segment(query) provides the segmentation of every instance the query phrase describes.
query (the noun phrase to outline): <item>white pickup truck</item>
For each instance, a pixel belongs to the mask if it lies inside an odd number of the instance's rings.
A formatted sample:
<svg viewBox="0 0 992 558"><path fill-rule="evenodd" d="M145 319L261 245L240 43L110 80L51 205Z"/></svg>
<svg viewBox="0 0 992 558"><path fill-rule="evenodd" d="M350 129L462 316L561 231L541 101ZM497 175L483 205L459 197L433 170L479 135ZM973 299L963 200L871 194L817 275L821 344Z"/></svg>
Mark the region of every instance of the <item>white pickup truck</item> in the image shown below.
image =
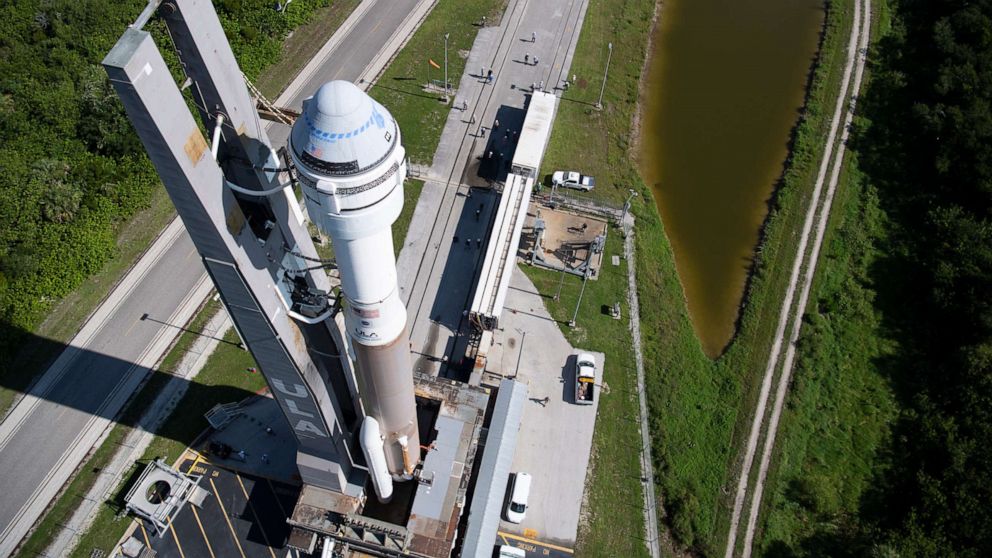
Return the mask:
<svg viewBox="0 0 992 558"><path fill-rule="evenodd" d="M588 191L593 189L596 183L594 177L589 176L573 171L557 171L552 174L552 182L555 186Z"/></svg>
<svg viewBox="0 0 992 558"><path fill-rule="evenodd" d="M576 404L585 405L591 405L594 401L596 385L596 370L595 359L591 354L585 353L579 353L576 358L575 377L575 400Z"/></svg>

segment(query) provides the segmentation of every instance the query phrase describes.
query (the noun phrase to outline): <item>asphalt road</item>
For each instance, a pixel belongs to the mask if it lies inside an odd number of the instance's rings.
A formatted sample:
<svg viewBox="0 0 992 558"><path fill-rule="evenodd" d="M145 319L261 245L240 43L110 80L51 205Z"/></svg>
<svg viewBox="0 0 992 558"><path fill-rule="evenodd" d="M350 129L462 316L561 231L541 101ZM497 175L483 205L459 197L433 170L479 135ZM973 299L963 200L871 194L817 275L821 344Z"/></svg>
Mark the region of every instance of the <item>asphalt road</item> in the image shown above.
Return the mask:
<svg viewBox="0 0 992 558"><path fill-rule="evenodd" d="M0 557L10 554L105 431L107 426L150 368L154 366L184 323L209 292L210 285L199 258L187 234L177 222L174 236L160 239L159 250L146 254L131 275L117 287L69 347L53 347L53 352L65 349L62 355L0 424L0 535ZM390 50L398 48L397 34L404 32L414 11L431 4L424 0L365 1L358 9L364 11L354 25L342 28L332 41L338 42L318 65L302 86L293 85L290 106L297 106L319 86L332 78L356 81L373 66L386 63ZM269 130L275 146L285 139L287 130Z"/></svg>

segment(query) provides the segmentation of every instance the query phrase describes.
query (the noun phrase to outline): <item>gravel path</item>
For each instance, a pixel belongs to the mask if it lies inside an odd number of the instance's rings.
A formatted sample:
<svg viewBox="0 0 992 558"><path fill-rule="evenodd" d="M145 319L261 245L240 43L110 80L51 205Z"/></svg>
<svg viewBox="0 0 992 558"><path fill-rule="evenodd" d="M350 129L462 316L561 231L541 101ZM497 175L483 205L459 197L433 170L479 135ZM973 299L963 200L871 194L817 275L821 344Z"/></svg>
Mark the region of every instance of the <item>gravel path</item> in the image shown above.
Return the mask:
<svg viewBox="0 0 992 558"><path fill-rule="evenodd" d="M787 393L795 354L795 346L802 324L802 316L805 310L842 163L849 129L862 79L870 25L870 0L862 0L855 4L855 10L842 82L812 197L813 202L808 208L801 238L797 249L789 284L780 312L775 338L768 360L741 467L724 558L732 558L736 550L741 513L748 498L749 479L759 439L762 435L771 387L778 366L786 330L791 318L792 326L785 358L767 428L757 480L754 487L741 556L746 558L750 556L765 482L779 422ZM850 100L836 154L833 153L844 107ZM806 254L814 222L818 220L812 249ZM828 169L831 173L826 195L821 196ZM800 298L796 301L796 287L801 287ZM850 88L852 73L854 77L854 88Z"/></svg>

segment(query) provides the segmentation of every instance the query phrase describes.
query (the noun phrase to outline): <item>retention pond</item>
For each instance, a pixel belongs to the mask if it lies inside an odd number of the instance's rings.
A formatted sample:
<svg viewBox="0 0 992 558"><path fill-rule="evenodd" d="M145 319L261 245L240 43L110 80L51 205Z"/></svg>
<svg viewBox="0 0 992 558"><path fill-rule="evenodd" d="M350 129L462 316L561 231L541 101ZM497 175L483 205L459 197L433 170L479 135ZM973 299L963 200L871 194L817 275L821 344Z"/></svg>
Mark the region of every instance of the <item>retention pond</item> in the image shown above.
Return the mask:
<svg viewBox="0 0 992 558"><path fill-rule="evenodd" d="M692 321L706 354L716 357L731 339L751 261L773 189L782 172L791 131L802 107L807 79L816 51L824 15L823 0L665 0L656 34L641 107L640 168L644 180L653 189L687 297Z"/></svg>

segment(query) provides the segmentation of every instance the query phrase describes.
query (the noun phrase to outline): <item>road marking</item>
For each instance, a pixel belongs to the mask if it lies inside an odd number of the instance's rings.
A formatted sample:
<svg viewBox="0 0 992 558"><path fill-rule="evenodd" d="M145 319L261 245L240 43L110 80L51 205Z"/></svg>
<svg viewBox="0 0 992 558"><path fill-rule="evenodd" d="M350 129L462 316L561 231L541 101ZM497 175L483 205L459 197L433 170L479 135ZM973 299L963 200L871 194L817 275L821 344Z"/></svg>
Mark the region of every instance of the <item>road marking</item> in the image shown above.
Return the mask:
<svg viewBox="0 0 992 558"><path fill-rule="evenodd" d="M502 538L504 546L505 545L510 546L510 544L506 537L505 537L503 533L500 532L499 535Z"/></svg>
<svg viewBox="0 0 992 558"><path fill-rule="evenodd" d="M529 538L516 535L509 533L498 531L498 534L503 537L505 542L506 538L535 545L570 554L574 554L574 550L569 548L552 544Z"/></svg>
<svg viewBox="0 0 992 558"><path fill-rule="evenodd" d="M239 474L235 472L235 476L249 506L249 510L257 524L268 549L272 557L273 558L277 558L270 543L262 523L251 502L245 486Z"/></svg>
<svg viewBox="0 0 992 558"><path fill-rule="evenodd" d="M186 558L184 553L176 532L174 528L172 523L171 518L167 518L169 529L175 541L181 557Z"/></svg>
<svg viewBox="0 0 992 558"><path fill-rule="evenodd" d="M242 558L246 558L235 531L226 510L213 479L212 477L209 480L214 492L214 494L221 509L224 518L229 528L230 532Z"/></svg>
<svg viewBox="0 0 992 558"><path fill-rule="evenodd" d="M151 544L146 530L143 525L143 521L136 520L141 531L147 548L152 549Z"/></svg>
<svg viewBox="0 0 992 558"><path fill-rule="evenodd" d="M201 533L206 543L209 552L211 557L215 558L215 555L213 551L208 537L205 532L202 523L196 510L196 506L194 505L189 507L193 512L194 517L197 523Z"/></svg>
<svg viewBox="0 0 992 558"><path fill-rule="evenodd" d="M124 335L125 337L129 336L132 331L137 324L142 320L138 319L135 319L131 324L125 332Z"/></svg>

